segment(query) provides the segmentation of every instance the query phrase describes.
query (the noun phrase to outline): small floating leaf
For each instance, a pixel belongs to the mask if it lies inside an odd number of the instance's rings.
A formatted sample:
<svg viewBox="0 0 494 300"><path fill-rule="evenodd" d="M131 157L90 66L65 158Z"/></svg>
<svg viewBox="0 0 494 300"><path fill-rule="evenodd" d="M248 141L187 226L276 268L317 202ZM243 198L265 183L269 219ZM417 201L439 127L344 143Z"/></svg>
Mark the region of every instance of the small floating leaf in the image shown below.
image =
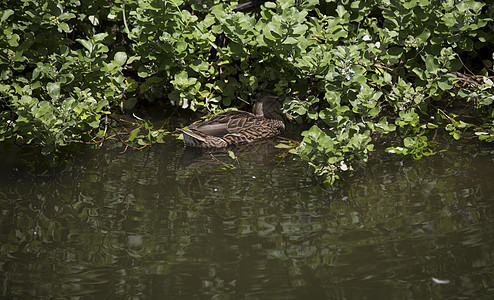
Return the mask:
<svg viewBox="0 0 494 300"><path fill-rule="evenodd" d="M431 278L434 283L439 284L449 284L450 282L450 280L446 279L440 279L433 277Z"/></svg>
<svg viewBox="0 0 494 300"><path fill-rule="evenodd" d="M277 148L284 149L288 148L292 148L294 147L293 145L288 143L281 142L278 144L274 146Z"/></svg>

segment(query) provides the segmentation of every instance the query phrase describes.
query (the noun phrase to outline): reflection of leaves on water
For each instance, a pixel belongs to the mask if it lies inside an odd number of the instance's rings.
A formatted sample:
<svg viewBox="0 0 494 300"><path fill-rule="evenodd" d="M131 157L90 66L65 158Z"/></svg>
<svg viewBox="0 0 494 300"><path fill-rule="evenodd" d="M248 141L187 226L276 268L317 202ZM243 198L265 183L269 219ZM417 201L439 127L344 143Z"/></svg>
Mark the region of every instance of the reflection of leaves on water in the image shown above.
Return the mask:
<svg viewBox="0 0 494 300"><path fill-rule="evenodd" d="M417 290L428 290L432 276L441 280L452 280L460 275L468 279L470 288L483 288L472 279L479 276L489 278L492 267L492 200L492 164L471 155L455 155L443 153L422 162L387 156L376 157L356 172L329 189L310 179L310 173L302 163L286 158L280 164L274 159L280 150L272 146L265 152L234 152L237 162L226 152L202 155L184 168L182 156L187 150L177 141L153 147L147 152L127 152L121 155L119 150L103 149L82 163L77 163L61 176L20 176L1 186L0 259L9 276L5 282L11 290L25 291L27 283L20 278L29 278L32 293L53 298L86 293L103 299L105 295L150 293L178 295L182 291L205 292L216 288L218 292L246 294L255 289L269 289L274 279L290 283L290 292L296 287L319 286L322 294L345 289L347 285L374 286L396 290L407 289L410 282L417 282ZM235 169L221 170L223 164L211 159L211 154L223 162L235 164ZM460 291L466 287L457 281L451 288Z"/></svg>
<svg viewBox="0 0 494 300"><path fill-rule="evenodd" d="M197 148L186 148L183 153L180 165L182 169L187 169L196 165L200 167L205 165L216 164L224 165L228 164L228 161L234 160L239 167L242 161L245 161L249 164L257 164L257 167L269 167L271 161L275 160L276 155L283 151L276 148L276 139L267 139L248 144L225 148L213 148L209 149Z"/></svg>

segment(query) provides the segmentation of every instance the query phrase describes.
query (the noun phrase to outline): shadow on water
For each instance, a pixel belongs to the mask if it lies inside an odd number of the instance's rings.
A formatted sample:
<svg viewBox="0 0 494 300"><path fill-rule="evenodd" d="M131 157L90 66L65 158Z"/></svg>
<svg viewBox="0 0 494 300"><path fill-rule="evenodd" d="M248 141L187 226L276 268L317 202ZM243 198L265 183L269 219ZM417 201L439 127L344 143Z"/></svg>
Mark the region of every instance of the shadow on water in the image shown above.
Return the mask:
<svg viewBox="0 0 494 300"><path fill-rule="evenodd" d="M56 175L23 169L12 157L2 163L3 177L0 187L0 296L6 298L55 298L64 297L105 299L126 297L186 299L209 298L238 299L368 299L468 297L485 298L494 292L494 151L469 145L453 147L438 155L417 162L397 156L379 155L333 188L325 188L310 178L310 173L303 164L273 147L269 142L254 149L235 149L235 159L227 153L199 153L185 149L179 141L172 140L142 152L108 148L89 152L70 168Z"/></svg>

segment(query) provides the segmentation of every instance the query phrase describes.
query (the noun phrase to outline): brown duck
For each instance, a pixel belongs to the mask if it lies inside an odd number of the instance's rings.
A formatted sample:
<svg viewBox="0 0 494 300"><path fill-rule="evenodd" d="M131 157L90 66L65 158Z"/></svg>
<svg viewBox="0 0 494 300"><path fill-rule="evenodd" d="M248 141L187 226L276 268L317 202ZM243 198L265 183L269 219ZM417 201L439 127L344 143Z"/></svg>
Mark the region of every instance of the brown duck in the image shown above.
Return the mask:
<svg viewBox="0 0 494 300"><path fill-rule="evenodd" d="M183 133L184 141L186 145L194 147L207 148L222 148L234 145L249 143L259 139L267 138L275 136L281 133L285 128L280 112L281 104L279 97L271 93L264 93L253 106L253 113L237 110L223 112L214 116L209 120L192 124L186 129L176 129Z"/></svg>

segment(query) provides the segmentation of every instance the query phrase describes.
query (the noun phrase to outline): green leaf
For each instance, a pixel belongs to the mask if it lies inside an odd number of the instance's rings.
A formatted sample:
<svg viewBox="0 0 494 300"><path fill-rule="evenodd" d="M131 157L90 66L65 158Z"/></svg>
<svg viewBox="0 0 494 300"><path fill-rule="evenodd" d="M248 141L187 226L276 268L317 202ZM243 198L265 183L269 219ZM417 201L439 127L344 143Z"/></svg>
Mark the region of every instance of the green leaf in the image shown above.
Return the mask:
<svg viewBox="0 0 494 300"><path fill-rule="evenodd" d="M121 108L125 110L132 110L134 108L138 101L137 102L137 98L133 97L127 99L126 100L121 102Z"/></svg>
<svg viewBox="0 0 494 300"><path fill-rule="evenodd" d="M48 93L52 99L58 99L60 96L60 85L57 83L55 83L49 82L46 87Z"/></svg>
<svg viewBox="0 0 494 300"><path fill-rule="evenodd" d="M76 16L76 15L72 13L62 13L59 17L58 15L58 19L63 21L64 20L69 20L77 17Z"/></svg>
<svg viewBox="0 0 494 300"><path fill-rule="evenodd" d="M449 82L448 78L443 78L439 80L438 83L439 88L444 91L450 90L454 86Z"/></svg>
<svg viewBox="0 0 494 300"><path fill-rule="evenodd" d="M430 30L426 27L423 29L423 31L416 37L420 38L422 43L426 42L430 36L431 34Z"/></svg>
<svg viewBox="0 0 494 300"><path fill-rule="evenodd" d="M348 14L348 13L344 7L343 5L338 5L336 11L339 17L342 18L346 15L344 14Z"/></svg>
<svg viewBox="0 0 494 300"><path fill-rule="evenodd" d="M100 22L99 23L99 19L95 16L93 15L89 15L91 16L88 16L88 20L90 21L93 26L98 26Z"/></svg>
<svg viewBox="0 0 494 300"><path fill-rule="evenodd" d="M434 73L436 73L438 68L438 65L436 64L434 56L430 55L427 55L425 60L426 68L429 72Z"/></svg>
<svg viewBox="0 0 494 300"><path fill-rule="evenodd" d="M135 61L137 61L141 59L141 57L139 56L132 56L127 60L127 64L130 64L134 62Z"/></svg>
<svg viewBox="0 0 494 300"><path fill-rule="evenodd" d="M376 106L377 107L372 108L369 112L369 116L372 118L373 118L379 114L381 110L381 108Z"/></svg>
<svg viewBox="0 0 494 300"><path fill-rule="evenodd" d="M276 41L280 39L282 36L281 30L278 25L273 22L269 22L265 28L264 33L265 37L272 41Z"/></svg>
<svg viewBox="0 0 494 300"><path fill-rule="evenodd" d="M136 138L138 134L140 129L138 128L136 128L132 130L129 135L128 141L132 141Z"/></svg>
<svg viewBox="0 0 494 300"><path fill-rule="evenodd" d="M8 37L8 42L10 46L15 47L19 46L19 43L18 43L20 39L20 36L17 34L13 34Z"/></svg>
<svg viewBox="0 0 494 300"><path fill-rule="evenodd" d="M34 80L33 81L38 78L39 74L41 73L41 69L38 67L39 68L35 68L32 73L32 79L30 80Z"/></svg>
<svg viewBox="0 0 494 300"><path fill-rule="evenodd" d="M406 137L404 140L404 143L405 147L409 148L413 146L415 144L415 140L414 139L410 137Z"/></svg>
<svg viewBox="0 0 494 300"><path fill-rule="evenodd" d="M78 42L91 53L93 52L94 48L94 44L91 42L87 40L81 39L76 39L77 43Z"/></svg>
<svg viewBox="0 0 494 300"><path fill-rule="evenodd" d="M293 148L294 146L292 144L284 143L277 143L279 144L275 145L276 148L285 149Z"/></svg>
<svg viewBox="0 0 494 300"><path fill-rule="evenodd" d="M60 30L68 33L72 31L71 30L68 24L64 22L61 23L60 24L59 22L58 27Z"/></svg>
<svg viewBox="0 0 494 300"><path fill-rule="evenodd" d="M99 120L94 120L90 122L88 122L88 125L92 128L98 128L99 126Z"/></svg>
<svg viewBox="0 0 494 300"><path fill-rule="evenodd" d="M451 28L457 24L457 20L453 13L445 13L447 14L444 14L442 21L443 20L445 25Z"/></svg>
<svg viewBox="0 0 494 300"><path fill-rule="evenodd" d="M151 74L147 71L149 70L143 65L141 65L140 67L139 65L138 72L138 76L142 78L146 78Z"/></svg>
<svg viewBox="0 0 494 300"><path fill-rule="evenodd" d="M1 23L2 23L7 20L10 16L14 14L14 11L11 9L6 9L6 11L5 9L1 15L0 22Z"/></svg>
<svg viewBox="0 0 494 300"><path fill-rule="evenodd" d="M391 74L390 74L387 72L383 72L384 83L385 82L389 84L392 83L392 78Z"/></svg>
<svg viewBox="0 0 494 300"><path fill-rule="evenodd" d="M102 111L104 108L108 107L109 103L108 100L104 99L99 101L98 102L96 106L95 111L98 112Z"/></svg>
<svg viewBox="0 0 494 300"><path fill-rule="evenodd" d="M183 40L182 39L178 41L175 46L175 50L179 53L180 53L184 52L187 48L188 44L187 46L187 43Z"/></svg>
<svg viewBox="0 0 494 300"><path fill-rule="evenodd" d="M276 7L276 3L272 2L265 2L264 5L267 9L268 8L275 9Z"/></svg>
<svg viewBox="0 0 494 300"><path fill-rule="evenodd" d="M115 54L114 61L118 66L123 66L125 63L127 59L127 54L124 52L118 52Z"/></svg>
<svg viewBox="0 0 494 300"><path fill-rule="evenodd" d="M102 42L108 35L108 33L101 33L97 34L93 36L93 40L96 42Z"/></svg>
<svg viewBox="0 0 494 300"><path fill-rule="evenodd" d="M190 64L190 66L195 72L205 74L205 72L209 69L209 65L206 61L196 60Z"/></svg>
<svg viewBox="0 0 494 300"><path fill-rule="evenodd" d="M39 101L37 108L35 112L35 117L38 118L39 118L45 115L51 110L51 106L49 102L47 101L41 101L40 103Z"/></svg>
<svg viewBox="0 0 494 300"><path fill-rule="evenodd" d="M308 26L304 24L299 24L292 28L292 30L294 35L304 35L308 28Z"/></svg>

